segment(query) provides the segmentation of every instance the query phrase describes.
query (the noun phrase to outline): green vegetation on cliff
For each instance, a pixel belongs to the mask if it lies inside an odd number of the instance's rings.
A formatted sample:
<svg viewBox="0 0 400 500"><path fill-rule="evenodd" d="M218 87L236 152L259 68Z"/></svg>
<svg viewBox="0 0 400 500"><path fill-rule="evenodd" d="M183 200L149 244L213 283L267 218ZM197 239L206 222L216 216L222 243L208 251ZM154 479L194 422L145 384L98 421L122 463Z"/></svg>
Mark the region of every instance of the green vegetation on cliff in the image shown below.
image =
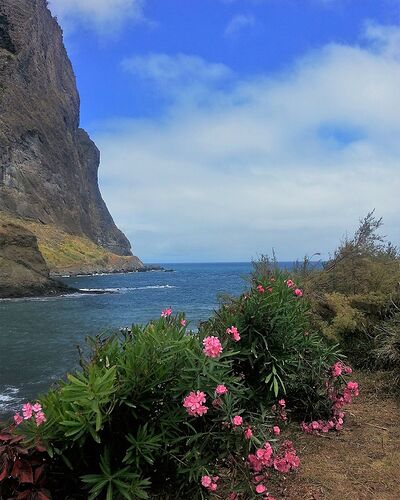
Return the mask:
<svg viewBox="0 0 400 500"><path fill-rule="evenodd" d="M39 249L51 274L73 274L103 272L128 271L141 268L144 266L137 257L131 256L120 256L115 254L96 244L87 237L67 233L53 224L43 224L37 221L24 219L15 216L5 212L0 212L0 221L17 225L24 228L32 233L37 237Z"/></svg>

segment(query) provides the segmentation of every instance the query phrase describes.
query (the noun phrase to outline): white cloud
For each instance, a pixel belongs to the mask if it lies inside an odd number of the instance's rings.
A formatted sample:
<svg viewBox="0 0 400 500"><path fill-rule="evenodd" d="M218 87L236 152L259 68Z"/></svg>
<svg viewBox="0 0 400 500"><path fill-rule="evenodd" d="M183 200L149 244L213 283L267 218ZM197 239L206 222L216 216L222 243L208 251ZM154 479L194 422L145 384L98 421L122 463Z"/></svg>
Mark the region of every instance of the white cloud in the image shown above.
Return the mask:
<svg viewBox="0 0 400 500"><path fill-rule="evenodd" d="M248 29L256 25L256 21L254 16L249 14L239 14L233 17L232 17L225 29L225 36L230 37L237 35L241 30Z"/></svg>
<svg viewBox="0 0 400 500"><path fill-rule="evenodd" d="M146 56L137 56L124 60L122 64L125 69L140 77L160 82L163 86L167 83L175 85L178 84L188 86L200 82L205 83L209 83L230 77L232 72L228 67L222 64L215 63L211 64L199 57L191 55L181 54L174 56L157 53L153 53Z"/></svg>
<svg viewBox="0 0 400 500"><path fill-rule="evenodd" d="M280 259L290 259L308 253L331 251L345 230L354 228L358 219L374 207L386 223L385 231L396 244L400 242L398 219L400 208L400 101L397 96L400 85L400 60L392 50L394 37L398 37L399 29L369 28L366 33L367 41L361 46L328 45L298 61L290 72L272 77L264 75L245 81L237 80L234 86L224 92L204 82L202 91L207 94L207 100L190 99L190 81L181 93L169 94L170 106L158 120L121 119L105 125L95 136L102 151L101 179L105 198L116 220L132 239L136 251L145 261L188 260L244 260L275 248ZM163 77L168 84L169 75L157 70L159 88Z"/></svg>
<svg viewBox="0 0 400 500"><path fill-rule="evenodd" d="M71 30L78 25L83 26L88 26L98 30L103 33L110 33L115 31L128 19L140 22L145 20L143 9L144 0L49 0L49 7L53 14L59 18L64 28Z"/></svg>

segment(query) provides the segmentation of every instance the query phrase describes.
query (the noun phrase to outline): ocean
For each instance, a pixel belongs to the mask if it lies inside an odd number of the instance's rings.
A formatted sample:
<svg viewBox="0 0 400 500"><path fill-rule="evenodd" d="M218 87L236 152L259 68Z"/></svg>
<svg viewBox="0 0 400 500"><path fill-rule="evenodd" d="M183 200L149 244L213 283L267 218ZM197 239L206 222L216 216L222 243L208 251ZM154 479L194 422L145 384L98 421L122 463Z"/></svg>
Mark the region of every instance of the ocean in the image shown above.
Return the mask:
<svg viewBox="0 0 400 500"><path fill-rule="evenodd" d="M134 323L144 323L158 316L163 308L171 306L174 312L185 312L191 329L196 329L199 321L207 319L218 305L219 297L225 294L237 296L248 286L248 278L251 271L251 263L211 263L207 264L160 264L166 269L173 269L173 272L150 272L62 278L68 285L83 290L100 290L108 293L96 295L83 293L60 297L0 300L0 417L8 415L20 407L23 402L35 399L61 377L78 366L78 345L84 346L85 337L104 332L111 332Z"/></svg>

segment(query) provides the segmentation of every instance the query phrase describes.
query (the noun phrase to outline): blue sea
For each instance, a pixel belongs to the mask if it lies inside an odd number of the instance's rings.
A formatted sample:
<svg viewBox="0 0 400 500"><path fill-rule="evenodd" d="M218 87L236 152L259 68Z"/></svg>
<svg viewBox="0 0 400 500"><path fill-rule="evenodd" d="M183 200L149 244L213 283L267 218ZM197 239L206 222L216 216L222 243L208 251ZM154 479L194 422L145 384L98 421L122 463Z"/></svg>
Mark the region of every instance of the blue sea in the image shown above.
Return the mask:
<svg viewBox="0 0 400 500"><path fill-rule="evenodd" d="M211 263L207 264L161 264L166 269L173 269L173 272L150 272L62 278L68 285L83 290L100 290L108 293L98 295L80 294L50 298L17 299L0 301L0 416L6 415L18 408L23 401L32 400L45 391L57 380L79 365L77 346L84 344L86 336L111 331L137 323L144 323L158 316L163 308L171 306L174 312L184 311L189 322L189 328L196 329L199 321L207 319L218 305L219 298L223 295L239 295L248 285L248 279L251 268L251 263Z"/></svg>

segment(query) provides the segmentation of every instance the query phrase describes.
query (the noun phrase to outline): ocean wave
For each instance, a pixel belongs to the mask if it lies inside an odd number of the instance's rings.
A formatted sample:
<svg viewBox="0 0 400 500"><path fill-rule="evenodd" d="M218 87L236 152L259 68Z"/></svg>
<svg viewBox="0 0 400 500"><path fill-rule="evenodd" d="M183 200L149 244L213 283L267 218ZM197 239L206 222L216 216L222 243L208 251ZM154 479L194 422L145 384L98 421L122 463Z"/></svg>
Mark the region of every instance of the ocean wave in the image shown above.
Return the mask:
<svg viewBox="0 0 400 500"><path fill-rule="evenodd" d="M103 292L105 293L109 292L110 293L122 293L131 291L151 289L171 289L177 287L170 285L148 285L150 286L134 287L129 287L107 288L80 288L79 291L83 293L87 292L88 293L99 293Z"/></svg>
<svg viewBox="0 0 400 500"><path fill-rule="evenodd" d="M11 387L6 387L0 391L0 413L1 413L13 410L18 406L18 404L22 399L18 396L19 390L18 388L10 386Z"/></svg>

